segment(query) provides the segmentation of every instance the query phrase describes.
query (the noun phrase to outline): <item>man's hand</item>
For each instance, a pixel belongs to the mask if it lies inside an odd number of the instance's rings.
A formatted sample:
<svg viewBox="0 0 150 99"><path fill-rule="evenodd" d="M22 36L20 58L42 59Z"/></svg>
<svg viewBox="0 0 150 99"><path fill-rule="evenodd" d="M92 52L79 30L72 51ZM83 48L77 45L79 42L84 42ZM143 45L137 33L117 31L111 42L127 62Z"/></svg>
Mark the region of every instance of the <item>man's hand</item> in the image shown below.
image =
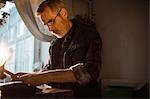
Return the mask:
<svg viewBox="0 0 150 99"><path fill-rule="evenodd" d="M19 77L28 73L18 72L20 73L17 73L13 75L11 75L12 80L19 80Z"/></svg>
<svg viewBox="0 0 150 99"><path fill-rule="evenodd" d="M38 85L54 82L60 83L69 82L76 82L76 80L73 73L71 69L58 69L54 70L51 70L42 72L38 72L25 74L20 76L19 79L20 80L27 84L36 86Z"/></svg>
<svg viewBox="0 0 150 99"><path fill-rule="evenodd" d="M39 85L39 82L43 79L38 77L41 76L37 73L29 73L27 74L21 75L19 76L19 80L20 80L29 85Z"/></svg>

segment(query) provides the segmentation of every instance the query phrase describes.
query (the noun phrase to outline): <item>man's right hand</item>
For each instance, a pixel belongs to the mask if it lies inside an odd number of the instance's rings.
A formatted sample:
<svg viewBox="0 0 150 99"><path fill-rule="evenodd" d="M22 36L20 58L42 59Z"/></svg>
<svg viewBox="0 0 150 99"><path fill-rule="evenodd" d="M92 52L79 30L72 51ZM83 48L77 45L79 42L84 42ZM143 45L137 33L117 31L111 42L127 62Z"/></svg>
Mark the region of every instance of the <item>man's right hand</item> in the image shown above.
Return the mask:
<svg viewBox="0 0 150 99"><path fill-rule="evenodd" d="M28 74L28 73L19 72L11 76L12 80L19 80L19 77L23 75Z"/></svg>

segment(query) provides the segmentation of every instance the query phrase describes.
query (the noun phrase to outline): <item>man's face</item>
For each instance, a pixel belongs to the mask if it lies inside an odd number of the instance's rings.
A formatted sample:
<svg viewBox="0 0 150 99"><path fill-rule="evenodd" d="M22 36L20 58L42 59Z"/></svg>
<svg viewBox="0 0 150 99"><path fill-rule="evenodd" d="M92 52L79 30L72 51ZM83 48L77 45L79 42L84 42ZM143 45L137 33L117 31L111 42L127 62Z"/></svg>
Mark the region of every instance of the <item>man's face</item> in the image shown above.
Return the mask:
<svg viewBox="0 0 150 99"><path fill-rule="evenodd" d="M47 6L44 10L44 12L40 15L41 19L43 22L43 24L47 26L49 31L52 31L52 34L58 38L62 38L64 35L64 33L66 30L65 31L66 27L65 23L66 24L65 18L60 14L61 10L61 9L57 12L58 11L53 11L48 7Z"/></svg>

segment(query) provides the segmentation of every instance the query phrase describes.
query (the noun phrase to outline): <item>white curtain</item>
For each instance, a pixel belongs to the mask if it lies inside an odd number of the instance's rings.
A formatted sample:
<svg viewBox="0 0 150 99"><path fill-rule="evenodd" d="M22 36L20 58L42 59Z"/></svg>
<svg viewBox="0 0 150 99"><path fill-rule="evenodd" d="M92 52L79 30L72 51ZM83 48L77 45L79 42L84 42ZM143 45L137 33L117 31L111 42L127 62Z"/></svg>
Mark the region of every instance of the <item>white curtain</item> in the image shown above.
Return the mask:
<svg viewBox="0 0 150 99"><path fill-rule="evenodd" d="M35 12L37 8L41 1L44 1L42 0L15 0L15 4L18 11L25 24L29 30L33 35L34 36L38 39L45 42L51 42L51 40L55 37L53 36L52 36L50 32L47 31L47 29L45 29L41 22L37 22L39 21L38 18L35 17Z"/></svg>

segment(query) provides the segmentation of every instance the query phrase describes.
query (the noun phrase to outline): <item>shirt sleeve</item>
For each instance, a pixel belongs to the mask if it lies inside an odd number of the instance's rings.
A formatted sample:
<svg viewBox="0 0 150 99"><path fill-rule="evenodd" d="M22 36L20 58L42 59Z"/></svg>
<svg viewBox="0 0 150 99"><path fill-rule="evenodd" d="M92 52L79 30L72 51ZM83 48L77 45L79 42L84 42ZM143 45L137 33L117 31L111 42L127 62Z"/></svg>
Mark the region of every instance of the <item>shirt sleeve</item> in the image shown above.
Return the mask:
<svg viewBox="0 0 150 99"><path fill-rule="evenodd" d="M91 77L88 72L84 67L84 63L78 63L78 64L71 66L70 69L72 69L75 76L75 77L80 85L84 85L88 82L90 81Z"/></svg>
<svg viewBox="0 0 150 99"><path fill-rule="evenodd" d="M83 63L79 63L70 67L72 69L77 80L80 85L84 85L90 83L88 82L94 81L98 79L100 73L101 61L101 39L97 38L93 38L95 39L92 39L88 45L88 50L87 48L86 56Z"/></svg>

